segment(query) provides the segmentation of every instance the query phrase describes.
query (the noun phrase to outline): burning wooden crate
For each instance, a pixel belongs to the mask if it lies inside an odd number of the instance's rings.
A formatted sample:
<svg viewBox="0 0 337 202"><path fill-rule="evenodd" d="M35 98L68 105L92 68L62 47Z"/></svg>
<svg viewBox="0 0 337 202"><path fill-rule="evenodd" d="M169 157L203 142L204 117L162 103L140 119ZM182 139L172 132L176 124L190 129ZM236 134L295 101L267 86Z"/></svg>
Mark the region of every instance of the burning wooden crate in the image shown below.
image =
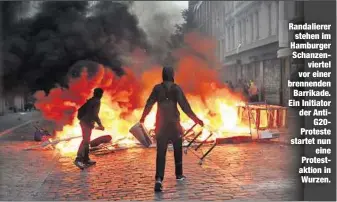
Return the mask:
<svg viewBox="0 0 337 202"><path fill-rule="evenodd" d="M259 103L253 104L249 103L249 104L243 106L239 106L238 109L238 116L240 121L248 125L252 128L258 130L275 129L286 128L287 126L287 108L285 107L274 105L270 105L263 103Z"/></svg>

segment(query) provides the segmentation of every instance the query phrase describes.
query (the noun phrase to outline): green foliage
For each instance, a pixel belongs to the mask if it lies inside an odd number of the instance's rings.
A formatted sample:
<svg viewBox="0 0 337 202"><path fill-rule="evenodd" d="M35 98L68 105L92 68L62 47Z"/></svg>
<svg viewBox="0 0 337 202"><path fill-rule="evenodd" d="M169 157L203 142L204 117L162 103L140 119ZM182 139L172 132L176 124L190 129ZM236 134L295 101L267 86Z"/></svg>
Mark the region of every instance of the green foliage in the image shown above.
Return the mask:
<svg viewBox="0 0 337 202"><path fill-rule="evenodd" d="M189 9L184 9L182 12L182 16L184 20L185 21L181 24L177 24L175 33L171 36L170 40L168 43L168 47L169 47L171 51L173 51L182 47L185 45L184 41L184 37L187 33L191 32L196 31L197 27L197 24L195 20L193 11ZM174 58L173 58L171 54L169 54L166 60L166 63L171 65L176 62Z"/></svg>
<svg viewBox="0 0 337 202"><path fill-rule="evenodd" d="M184 35L190 32L192 32L196 30L197 26L197 24L196 24L193 11L189 9L184 9L182 12L183 20L184 18L184 23L176 25L176 31L174 35L172 35L171 40L170 47L173 48L178 48L184 45Z"/></svg>

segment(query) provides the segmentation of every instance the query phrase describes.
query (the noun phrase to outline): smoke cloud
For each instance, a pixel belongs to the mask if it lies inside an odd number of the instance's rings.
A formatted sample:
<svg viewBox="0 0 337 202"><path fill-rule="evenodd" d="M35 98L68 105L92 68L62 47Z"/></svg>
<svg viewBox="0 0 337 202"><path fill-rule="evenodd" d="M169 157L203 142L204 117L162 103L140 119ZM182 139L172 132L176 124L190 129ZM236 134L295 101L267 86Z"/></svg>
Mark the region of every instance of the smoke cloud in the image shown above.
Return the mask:
<svg viewBox="0 0 337 202"><path fill-rule="evenodd" d="M5 73L5 88L9 90L14 86L26 83L34 90L42 89L47 91L57 83L65 85L65 77L68 73L70 67L79 61L83 60L87 60L99 63L112 69L119 75L123 74L120 57L127 52L131 52L136 48L147 49L147 44L146 35L138 25L137 17L129 12L129 4L114 2L97 2L93 5L92 3L82 1L66 2L53 2L49 1L40 3L36 6L36 14L29 18L23 18L16 20L22 9L17 9L26 6L22 3L18 5L6 5L11 9L5 12L14 12L10 17L11 22L3 26L7 30L4 40L3 52L6 57L4 75Z"/></svg>
<svg viewBox="0 0 337 202"><path fill-rule="evenodd" d="M167 56L171 51L168 46L168 42L170 41L170 37L175 33L177 24L180 24L184 22L182 15L182 8L174 2L170 1L136 1L130 8L131 13L135 14L138 18L139 22L139 26L144 30L147 36L148 41L153 48L153 52L152 54L156 59L157 61L162 62Z"/></svg>
<svg viewBox="0 0 337 202"><path fill-rule="evenodd" d="M173 2L146 2L128 1L124 2L112 1L67 1L55 2L51 1L41 2L1 2L2 6L4 23L2 27L5 32L2 50L4 58L4 78L5 90L9 91L16 86L26 86L35 91L41 89L47 91L57 84L66 87L70 68L73 72L79 65L78 61L90 62L89 67L93 64L101 64L111 69L119 76L125 74L122 65L129 67L138 66L133 64L139 62L138 56L146 55L147 58L141 57L142 67L150 66L154 64L161 64L170 51L167 43L174 32L176 24L183 21L181 14L181 8Z"/></svg>

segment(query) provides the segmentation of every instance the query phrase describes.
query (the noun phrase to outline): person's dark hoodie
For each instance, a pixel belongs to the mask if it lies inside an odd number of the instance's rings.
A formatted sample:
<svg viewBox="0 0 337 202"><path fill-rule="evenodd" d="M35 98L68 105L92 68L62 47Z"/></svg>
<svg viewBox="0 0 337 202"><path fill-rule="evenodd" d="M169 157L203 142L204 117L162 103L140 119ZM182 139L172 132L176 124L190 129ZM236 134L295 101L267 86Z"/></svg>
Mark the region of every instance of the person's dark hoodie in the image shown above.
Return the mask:
<svg viewBox="0 0 337 202"><path fill-rule="evenodd" d="M150 112L154 104L158 102L158 107L156 117L156 132L157 136L163 133L167 133L181 135L182 131L180 124L180 114L176 105L179 104L184 113L185 113L193 120L197 123L201 122L199 118L195 114L192 110L180 86L174 83L174 72L173 68L169 67L164 67L162 72L162 76L163 82L159 84L155 85L147 101L141 118L141 122L143 122L145 118Z"/></svg>
<svg viewBox="0 0 337 202"><path fill-rule="evenodd" d="M102 89L95 89L94 96L88 100L87 100L85 112L84 116L80 119L80 122L82 122L88 125L89 127L94 128L95 122L99 125L102 125L99 117L99 113L100 109L101 101L100 101L103 95L103 90L101 93L100 90Z"/></svg>

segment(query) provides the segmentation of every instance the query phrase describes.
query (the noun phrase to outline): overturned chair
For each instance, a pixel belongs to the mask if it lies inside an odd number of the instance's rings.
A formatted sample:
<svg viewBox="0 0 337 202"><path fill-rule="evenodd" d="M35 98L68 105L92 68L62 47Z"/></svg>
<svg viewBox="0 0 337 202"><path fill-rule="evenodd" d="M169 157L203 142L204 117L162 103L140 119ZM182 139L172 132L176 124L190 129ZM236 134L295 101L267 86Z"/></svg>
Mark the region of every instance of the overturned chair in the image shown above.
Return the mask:
<svg viewBox="0 0 337 202"><path fill-rule="evenodd" d="M186 130L186 131L183 136L184 141L187 141L188 143L188 144L184 146L184 153L187 154L188 149L195 143L197 143L197 146L194 149L194 151L198 151L204 144L209 142L208 140L213 136L216 134L212 131L214 130L208 130L210 131L206 138L204 139L200 142L196 142L198 139L203 133L203 129L196 133L194 130L197 124L194 124L190 129ZM200 157L198 155L199 161L199 165L202 165L204 160L212 151L221 141L221 139L219 138L215 138L212 142L212 144L210 148ZM189 136L195 136L189 142L188 138Z"/></svg>

